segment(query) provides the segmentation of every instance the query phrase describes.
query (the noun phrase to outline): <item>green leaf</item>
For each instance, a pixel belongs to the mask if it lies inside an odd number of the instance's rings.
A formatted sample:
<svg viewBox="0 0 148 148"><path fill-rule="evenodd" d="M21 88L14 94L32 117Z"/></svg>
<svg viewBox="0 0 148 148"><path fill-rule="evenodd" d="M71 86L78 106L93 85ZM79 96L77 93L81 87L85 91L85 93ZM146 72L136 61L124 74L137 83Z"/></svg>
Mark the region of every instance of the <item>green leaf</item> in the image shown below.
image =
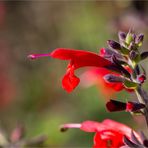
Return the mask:
<svg viewBox="0 0 148 148"><path fill-rule="evenodd" d="M125 80L124 83L123 83L126 88L131 89L136 89L138 87L138 83L127 80Z"/></svg>

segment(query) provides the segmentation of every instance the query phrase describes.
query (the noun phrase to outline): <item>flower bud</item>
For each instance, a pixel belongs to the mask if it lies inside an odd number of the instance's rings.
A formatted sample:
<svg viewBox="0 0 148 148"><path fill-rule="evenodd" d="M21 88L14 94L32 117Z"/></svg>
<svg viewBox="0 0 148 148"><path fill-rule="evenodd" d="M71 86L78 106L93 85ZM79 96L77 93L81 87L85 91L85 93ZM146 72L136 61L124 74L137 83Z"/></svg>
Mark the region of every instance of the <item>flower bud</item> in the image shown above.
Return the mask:
<svg viewBox="0 0 148 148"><path fill-rule="evenodd" d="M132 60L133 67L134 66L136 66L138 62L139 62L141 58L139 53L136 51L132 50L130 53L130 55L129 55L131 60Z"/></svg>
<svg viewBox="0 0 148 148"><path fill-rule="evenodd" d="M130 44L133 40L133 36L131 32L129 32L126 37L125 41L127 45L131 45Z"/></svg>
<svg viewBox="0 0 148 148"><path fill-rule="evenodd" d="M147 58L148 56L148 51L141 53L141 60L143 60Z"/></svg>
<svg viewBox="0 0 148 148"><path fill-rule="evenodd" d="M109 59L113 56L111 55L114 55L119 58L122 58L122 56L118 53L115 51L108 48L101 48L100 50L100 54L99 55L107 59Z"/></svg>
<svg viewBox="0 0 148 148"><path fill-rule="evenodd" d="M135 51L133 49L130 53L130 56L131 60L134 60L136 57L138 53Z"/></svg>
<svg viewBox="0 0 148 148"><path fill-rule="evenodd" d="M124 32L119 31L118 34L119 39L121 42L125 40L126 36L126 33Z"/></svg>
<svg viewBox="0 0 148 148"><path fill-rule="evenodd" d="M110 47L116 50L120 50L121 48L120 44L117 42L112 40L108 40L107 43L109 46Z"/></svg>
<svg viewBox="0 0 148 148"><path fill-rule="evenodd" d="M130 112L135 112L143 108L145 108L145 105L141 103L135 102L127 102L126 107L126 111L130 111L128 112L132 111Z"/></svg>
<svg viewBox="0 0 148 148"><path fill-rule="evenodd" d="M126 109L126 103L114 100L110 100L110 101L106 103L106 108L109 109L107 110L111 112L118 111L122 111Z"/></svg>
<svg viewBox="0 0 148 148"><path fill-rule="evenodd" d="M106 103L106 108L107 106L108 111L112 112L117 111L123 111L124 110L130 112L134 112L138 111L143 108L145 107L145 105L141 103L135 102L129 102L125 103L120 101L112 100L110 100L110 101Z"/></svg>
<svg viewBox="0 0 148 148"><path fill-rule="evenodd" d="M132 41L128 47L129 50L135 50L136 52L137 48L134 41Z"/></svg>
<svg viewBox="0 0 148 148"><path fill-rule="evenodd" d="M123 82L123 79L120 77L116 76L112 74L108 74L104 76L104 80L108 82Z"/></svg>
<svg viewBox="0 0 148 148"><path fill-rule="evenodd" d="M139 34L137 37L135 43L136 41L136 43L139 47L143 45L142 44L144 39L144 35L143 34Z"/></svg>

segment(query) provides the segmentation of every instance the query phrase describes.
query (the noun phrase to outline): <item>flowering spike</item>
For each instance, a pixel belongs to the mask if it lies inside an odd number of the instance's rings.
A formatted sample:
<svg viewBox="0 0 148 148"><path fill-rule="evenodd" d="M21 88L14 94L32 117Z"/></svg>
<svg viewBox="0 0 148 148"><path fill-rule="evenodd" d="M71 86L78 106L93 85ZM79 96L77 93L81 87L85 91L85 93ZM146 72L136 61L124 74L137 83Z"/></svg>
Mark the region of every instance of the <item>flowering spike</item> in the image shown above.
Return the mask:
<svg viewBox="0 0 148 148"><path fill-rule="evenodd" d="M38 58L43 57L50 56L50 54L32 54L28 55L28 58L33 60Z"/></svg>

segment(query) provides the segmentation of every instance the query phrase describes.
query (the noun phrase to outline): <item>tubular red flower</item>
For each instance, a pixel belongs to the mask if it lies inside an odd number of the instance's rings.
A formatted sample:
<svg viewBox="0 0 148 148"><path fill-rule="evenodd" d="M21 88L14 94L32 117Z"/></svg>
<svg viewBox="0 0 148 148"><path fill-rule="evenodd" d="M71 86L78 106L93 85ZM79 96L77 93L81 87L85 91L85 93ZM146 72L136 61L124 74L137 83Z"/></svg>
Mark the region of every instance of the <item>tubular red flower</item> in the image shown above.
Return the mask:
<svg viewBox="0 0 148 148"><path fill-rule="evenodd" d="M105 54L107 54L105 50L102 48L100 52L101 54L99 55L92 52L87 51L70 49L62 48L57 48L52 52L48 54L32 54L27 57L31 59L36 59L41 57L50 56L50 57L59 59L64 60L69 60L70 62L68 65L66 73L63 78L62 81L62 86L67 92L71 92L74 88L75 89L78 84L79 84L80 80L74 73L76 69L83 67L91 66L99 68L98 69L98 77L101 81L102 78L102 81L105 85L105 87L109 87L113 90L111 91L121 91L124 87L122 83L123 82L113 83L115 82L109 83L110 82L105 82L102 77L106 74L110 74L111 73L115 75L120 77L120 74L113 73L109 70L105 69L105 67L108 66L112 66L113 64L111 61L104 58ZM108 53L109 52L108 54L114 54L109 49ZM104 69L102 69L103 67Z"/></svg>
<svg viewBox="0 0 148 148"><path fill-rule="evenodd" d="M124 145L123 141L123 137L125 136L130 139L131 139L131 133L132 129L129 127L121 123L108 119L107 119L102 122L101 123L93 121L85 121L81 123L78 123L74 124L74 123L62 125L61 127L61 131L64 131L70 128L79 128L84 131L87 132L94 132L96 133L94 137L94 143L93 148L103 147L104 148L114 148L114 147L118 148L123 145ZM133 131L138 140L141 140L138 134L134 131Z"/></svg>
<svg viewBox="0 0 148 148"><path fill-rule="evenodd" d="M70 92L79 84L80 80L79 78L75 76L74 71L79 68L88 66L101 67L108 66L113 64L108 60L92 52L80 50L69 49L63 48L58 48L54 50L54 51L49 54L32 54L27 57L31 59L36 59L41 57L50 56L53 58L57 58L63 60L70 60L70 62L67 68L67 71L63 78L62 83L63 88L67 91Z"/></svg>

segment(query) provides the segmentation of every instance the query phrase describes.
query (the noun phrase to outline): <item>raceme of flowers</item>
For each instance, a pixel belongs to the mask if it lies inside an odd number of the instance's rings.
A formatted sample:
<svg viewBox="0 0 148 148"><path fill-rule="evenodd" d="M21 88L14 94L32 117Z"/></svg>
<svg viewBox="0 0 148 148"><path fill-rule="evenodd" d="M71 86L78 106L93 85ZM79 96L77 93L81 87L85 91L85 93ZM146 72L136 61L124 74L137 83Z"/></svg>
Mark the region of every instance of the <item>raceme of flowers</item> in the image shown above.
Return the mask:
<svg viewBox="0 0 148 148"><path fill-rule="evenodd" d="M65 60L69 61L65 74L62 79L62 87L68 92L72 92L76 88L80 81L79 77L75 75L75 70L85 67L92 67L91 69L85 72L85 76L87 79L87 81L96 80L96 79L92 78L98 76L97 79L99 79L105 87L111 89L115 92L120 91L124 89L129 93L136 93L138 101L129 101L123 102L111 99L106 103L106 107L110 112L119 111L127 111L133 113L133 115L137 113L144 116L148 125L148 103L146 91L143 90L142 85L146 79L146 74L144 69L139 63L148 57L148 51L142 52L138 48L142 46L144 36L143 34L135 35L131 30L127 33L119 32L119 42L111 40L107 40L108 48L101 48L99 54L87 51L81 50L62 48L56 48L53 52L46 54L30 54L28 57L31 59L36 59L42 57L48 56L56 59ZM70 128L78 128L84 131L89 132L95 132L93 148L104 147L104 148L125 147L144 147L148 146L148 141L142 131L140 135L127 126L112 120L107 119L100 123L92 121L86 121L82 123L76 124L66 124L61 127L61 130L64 131ZM83 79L83 77L79 76Z"/></svg>

